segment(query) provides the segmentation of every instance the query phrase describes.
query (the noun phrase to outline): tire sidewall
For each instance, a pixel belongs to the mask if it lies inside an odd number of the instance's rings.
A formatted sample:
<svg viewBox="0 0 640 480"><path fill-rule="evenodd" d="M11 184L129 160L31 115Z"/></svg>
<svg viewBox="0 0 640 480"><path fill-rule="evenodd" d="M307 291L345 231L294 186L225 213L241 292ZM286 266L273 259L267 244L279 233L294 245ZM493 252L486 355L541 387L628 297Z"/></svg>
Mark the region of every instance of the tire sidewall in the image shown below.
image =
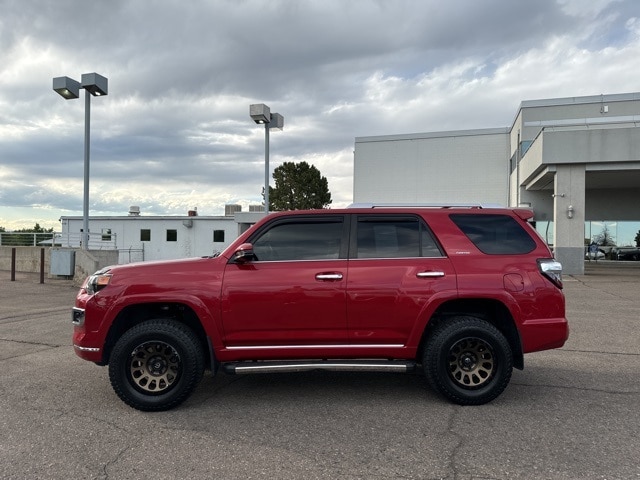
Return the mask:
<svg viewBox="0 0 640 480"><path fill-rule="evenodd" d="M502 393L509 381L512 370L512 357L509 345L504 336L493 326L487 322L473 317L464 317L451 322L451 324L442 326L435 335L432 343L428 345L425 354L425 369L431 384L444 395L458 404L467 405L474 405L486 403L494 399ZM476 338L486 343L491 350L494 360L494 370L490 379L486 384L476 388L465 388L452 378L449 372L449 351L456 343L466 338Z"/></svg>
<svg viewBox="0 0 640 480"><path fill-rule="evenodd" d="M109 367L109 374L112 385L116 393L125 403L139 410L148 411L167 410L180 404L189 396L201 378L203 370L203 363L201 350L194 335L184 327L171 325L170 321L160 321L146 322L135 327L125 333L116 344L112 352ZM141 392L134 383L130 373L131 353L139 346L144 343L158 341L165 343L175 349L180 358L180 369L178 379L164 393L154 394Z"/></svg>

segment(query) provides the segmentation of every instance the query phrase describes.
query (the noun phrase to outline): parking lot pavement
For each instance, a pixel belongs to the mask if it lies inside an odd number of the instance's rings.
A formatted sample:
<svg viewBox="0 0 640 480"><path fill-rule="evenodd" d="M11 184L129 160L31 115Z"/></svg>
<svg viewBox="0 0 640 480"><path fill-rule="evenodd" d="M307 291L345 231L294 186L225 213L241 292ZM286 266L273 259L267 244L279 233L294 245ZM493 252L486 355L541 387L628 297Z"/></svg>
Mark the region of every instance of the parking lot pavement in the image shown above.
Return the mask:
<svg viewBox="0 0 640 480"><path fill-rule="evenodd" d="M193 396L175 411L145 414L125 406L111 390L106 369L78 359L71 348L70 310L77 290L69 281L48 280L39 285L37 275L19 275L15 282L9 282L9 272L0 272L0 479L137 478L171 479L176 478L342 478L409 478L462 480L501 479L640 479L640 380L640 262L590 263L585 275L564 278L571 337L562 349L527 355L525 371L515 371L510 386L496 401L481 407L459 407L446 402L426 388L422 375L323 372L245 376L207 375Z"/></svg>

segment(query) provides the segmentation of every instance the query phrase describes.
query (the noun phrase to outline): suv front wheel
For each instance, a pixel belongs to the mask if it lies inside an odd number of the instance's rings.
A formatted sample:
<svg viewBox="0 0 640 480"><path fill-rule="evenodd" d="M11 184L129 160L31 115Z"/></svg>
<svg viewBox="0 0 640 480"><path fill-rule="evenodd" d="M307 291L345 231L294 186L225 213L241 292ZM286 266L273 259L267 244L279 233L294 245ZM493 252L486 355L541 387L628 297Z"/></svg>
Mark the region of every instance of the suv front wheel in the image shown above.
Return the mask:
<svg viewBox="0 0 640 480"><path fill-rule="evenodd" d="M513 367L513 361L511 349L504 335L490 323L479 318L467 316L459 316L442 321L430 335L424 348L423 365L426 378L430 386L455 403L462 405L479 405L489 402L499 396L504 390L509 382Z"/></svg>
<svg viewBox="0 0 640 480"><path fill-rule="evenodd" d="M115 345L111 354L109 369L110 380L115 393L128 405L142 411L157 411L170 409L185 401L201 380L204 369L203 352L200 342L192 330L182 324L167 319L148 320L126 331Z"/></svg>

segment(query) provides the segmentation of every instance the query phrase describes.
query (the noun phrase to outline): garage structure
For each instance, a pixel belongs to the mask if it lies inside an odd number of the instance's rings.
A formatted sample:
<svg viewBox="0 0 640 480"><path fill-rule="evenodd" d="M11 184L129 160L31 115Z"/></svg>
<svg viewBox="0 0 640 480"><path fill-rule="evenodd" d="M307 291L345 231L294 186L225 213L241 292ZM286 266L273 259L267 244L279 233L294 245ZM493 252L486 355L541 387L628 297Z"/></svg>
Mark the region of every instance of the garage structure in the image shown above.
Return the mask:
<svg viewBox="0 0 640 480"><path fill-rule="evenodd" d="M354 202L435 203L483 202L515 207L529 207L534 210L537 227L544 235L568 274L584 274L585 239L591 240L596 233L591 227L591 222L613 225L625 221L640 231L640 93L630 93L527 101L522 101L511 127L486 129L356 138L354 160Z"/></svg>

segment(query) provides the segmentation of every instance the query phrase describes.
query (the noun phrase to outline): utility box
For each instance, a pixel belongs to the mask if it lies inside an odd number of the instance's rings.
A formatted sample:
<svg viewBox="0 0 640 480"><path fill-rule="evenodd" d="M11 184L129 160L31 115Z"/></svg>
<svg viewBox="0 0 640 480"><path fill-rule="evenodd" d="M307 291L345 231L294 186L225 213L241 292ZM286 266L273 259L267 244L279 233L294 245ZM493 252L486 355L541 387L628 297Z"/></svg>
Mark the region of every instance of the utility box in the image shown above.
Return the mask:
<svg viewBox="0 0 640 480"><path fill-rule="evenodd" d="M71 249L52 248L50 258L50 274L60 276L73 276L75 269L75 250Z"/></svg>

